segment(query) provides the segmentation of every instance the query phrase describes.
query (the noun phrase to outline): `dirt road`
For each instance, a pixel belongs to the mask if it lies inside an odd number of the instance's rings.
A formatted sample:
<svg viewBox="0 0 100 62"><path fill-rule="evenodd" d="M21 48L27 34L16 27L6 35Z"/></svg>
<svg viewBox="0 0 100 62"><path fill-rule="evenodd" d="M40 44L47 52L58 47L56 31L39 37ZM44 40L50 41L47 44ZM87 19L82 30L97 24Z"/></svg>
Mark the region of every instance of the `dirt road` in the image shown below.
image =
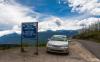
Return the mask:
<svg viewBox="0 0 100 62"><path fill-rule="evenodd" d="M26 52L22 53L20 52L20 48L6 50L4 51L0 51L0 62L100 62L99 59L98 59L87 50L83 47L82 47L80 43L79 43L74 40L74 41L70 43L70 54L69 55L61 54L47 53L46 52L46 48L39 48L39 55L38 56L34 55L35 49L33 48L26 48Z"/></svg>

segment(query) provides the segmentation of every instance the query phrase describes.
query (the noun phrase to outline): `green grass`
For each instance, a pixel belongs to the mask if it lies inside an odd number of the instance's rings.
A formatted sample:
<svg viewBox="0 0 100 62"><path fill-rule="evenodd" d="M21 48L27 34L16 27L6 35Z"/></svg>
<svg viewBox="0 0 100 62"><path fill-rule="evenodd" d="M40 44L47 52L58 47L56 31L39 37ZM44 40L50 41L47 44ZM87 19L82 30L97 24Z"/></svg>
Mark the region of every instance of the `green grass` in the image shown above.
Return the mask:
<svg viewBox="0 0 100 62"><path fill-rule="evenodd" d="M46 47L46 44L44 43L37 45L40 47Z"/></svg>
<svg viewBox="0 0 100 62"><path fill-rule="evenodd" d="M0 44L0 50L5 50L17 47L21 46L20 45L14 44Z"/></svg>
<svg viewBox="0 0 100 62"><path fill-rule="evenodd" d="M19 47L21 47L21 45L17 44L0 44L0 50L5 50L14 48ZM31 45L26 43L23 43L23 47L35 47L35 44ZM45 42L41 42L37 45L40 47L46 47L46 43Z"/></svg>

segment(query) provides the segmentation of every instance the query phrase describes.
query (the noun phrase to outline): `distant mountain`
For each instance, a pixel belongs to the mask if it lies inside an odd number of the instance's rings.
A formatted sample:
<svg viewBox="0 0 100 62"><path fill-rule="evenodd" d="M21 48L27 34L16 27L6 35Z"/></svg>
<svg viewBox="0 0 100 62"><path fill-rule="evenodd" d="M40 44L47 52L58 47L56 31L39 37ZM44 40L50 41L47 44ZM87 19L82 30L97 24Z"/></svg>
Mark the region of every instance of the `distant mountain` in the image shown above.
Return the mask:
<svg viewBox="0 0 100 62"><path fill-rule="evenodd" d="M48 39L49 38L53 35L65 35L69 37L77 34L79 32L75 30L63 30L53 31L49 30L45 32L39 32L39 40L42 41L47 41Z"/></svg>
<svg viewBox="0 0 100 62"><path fill-rule="evenodd" d="M17 33L13 33L11 34L5 35L1 37L0 38L0 44L18 44L20 41L20 35L17 34Z"/></svg>
<svg viewBox="0 0 100 62"><path fill-rule="evenodd" d="M39 41L40 43L47 42L48 38L49 38L53 35L57 34L61 35L59 34L63 35L72 36L77 34L78 32L74 30L63 30L53 31L49 30L44 32L39 32L38 36L39 34ZM1 37L0 38L0 44L20 44L21 39L21 35L20 35L16 33L12 33L12 34L5 35ZM33 42L34 44L35 40L33 39L24 39L23 42L28 43L32 43Z"/></svg>

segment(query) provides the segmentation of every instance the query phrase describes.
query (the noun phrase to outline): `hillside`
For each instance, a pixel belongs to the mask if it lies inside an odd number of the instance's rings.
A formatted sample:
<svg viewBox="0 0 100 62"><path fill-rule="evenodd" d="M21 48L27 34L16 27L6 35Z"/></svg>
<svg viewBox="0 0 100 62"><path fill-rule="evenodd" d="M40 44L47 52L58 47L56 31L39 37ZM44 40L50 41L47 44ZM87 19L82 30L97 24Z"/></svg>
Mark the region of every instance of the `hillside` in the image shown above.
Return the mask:
<svg viewBox="0 0 100 62"><path fill-rule="evenodd" d="M100 43L100 31L92 31L88 32L84 32L75 36L74 37L74 38L81 39L89 40L93 40Z"/></svg>

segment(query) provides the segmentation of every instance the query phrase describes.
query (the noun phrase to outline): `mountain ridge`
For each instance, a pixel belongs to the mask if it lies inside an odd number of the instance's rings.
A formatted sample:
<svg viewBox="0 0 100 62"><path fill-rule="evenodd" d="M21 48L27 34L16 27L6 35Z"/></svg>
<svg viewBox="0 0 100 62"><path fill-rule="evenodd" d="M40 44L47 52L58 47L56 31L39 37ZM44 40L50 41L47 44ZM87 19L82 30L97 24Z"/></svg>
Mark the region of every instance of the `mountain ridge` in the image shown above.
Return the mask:
<svg viewBox="0 0 100 62"><path fill-rule="evenodd" d="M40 44L42 42L47 42L47 41L51 36L56 34L57 35L67 35L69 37L77 34L78 32L75 30L61 30L55 31L50 30L43 32L39 32L38 35ZM16 33L12 33L12 34L5 35L1 37L0 38L0 44L20 44L21 39L21 35ZM28 39L24 38L26 39L22 41L26 41L24 42L29 43L30 40L30 44L33 40L33 44L35 40L31 38L30 39L26 38Z"/></svg>

